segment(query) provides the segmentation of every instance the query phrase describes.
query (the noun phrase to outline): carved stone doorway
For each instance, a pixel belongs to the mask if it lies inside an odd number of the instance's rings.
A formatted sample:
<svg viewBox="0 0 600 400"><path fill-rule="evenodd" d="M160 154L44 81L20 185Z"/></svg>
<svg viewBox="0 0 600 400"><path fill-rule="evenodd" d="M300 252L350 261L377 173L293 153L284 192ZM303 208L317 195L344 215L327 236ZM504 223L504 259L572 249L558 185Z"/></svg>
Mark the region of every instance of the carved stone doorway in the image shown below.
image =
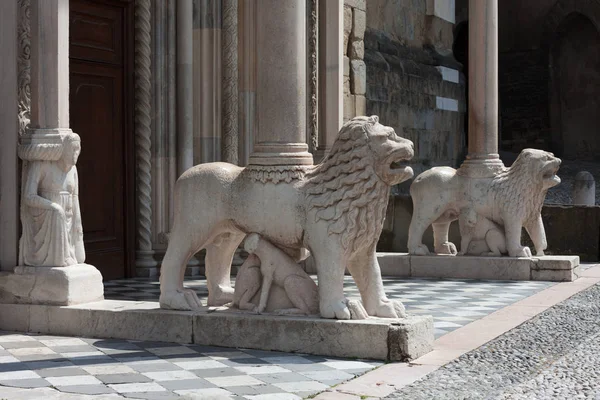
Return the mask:
<svg viewBox="0 0 600 400"><path fill-rule="evenodd" d="M135 185L134 181L132 76L133 36L133 1L117 0L70 0L70 123L72 130L81 136L83 150L78 163L81 205L87 262L97 267L101 272L105 280L133 276L135 242L134 231L135 216L134 207Z"/></svg>
<svg viewBox="0 0 600 400"><path fill-rule="evenodd" d="M556 33L550 52L551 93L550 110L553 150L560 156L566 159L591 160L600 160L600 35L597 28L591 20L581 14L573 13L565 18Z"/></svg>

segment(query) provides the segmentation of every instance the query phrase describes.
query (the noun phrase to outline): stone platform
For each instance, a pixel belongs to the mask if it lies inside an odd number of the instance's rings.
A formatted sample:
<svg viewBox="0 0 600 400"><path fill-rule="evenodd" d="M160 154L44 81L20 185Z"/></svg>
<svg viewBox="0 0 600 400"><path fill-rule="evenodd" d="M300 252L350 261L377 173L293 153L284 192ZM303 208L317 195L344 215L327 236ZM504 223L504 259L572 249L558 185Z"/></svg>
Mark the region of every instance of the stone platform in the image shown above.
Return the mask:
<svg viewBox="0 0 600 400"><path fill-rule="evenodd" d="M327 356L402 361L414 359L431 351L434 339L432 316L413 316L401 320L377 319L341 321L316 318L245 314L232 310L217 310L207 308L197 312L185 312L161 310L156 302L140 302L105 300L99 302L70 306L54 306L19 304L0 304L0 329L5 330L60 335L168 342L290 352Z"/></svg>
<svg viewBox="0 0 600 400"><path fill-rule="evenodd" d="M493 280L524 280L539 281L568 282L576 280L581 274L579 256L548 256L528 258L504 257L454 256L437 255L433 256L413 256L406 253L378 253L378 259L383 276L430 278L478 279Z"/></svg>

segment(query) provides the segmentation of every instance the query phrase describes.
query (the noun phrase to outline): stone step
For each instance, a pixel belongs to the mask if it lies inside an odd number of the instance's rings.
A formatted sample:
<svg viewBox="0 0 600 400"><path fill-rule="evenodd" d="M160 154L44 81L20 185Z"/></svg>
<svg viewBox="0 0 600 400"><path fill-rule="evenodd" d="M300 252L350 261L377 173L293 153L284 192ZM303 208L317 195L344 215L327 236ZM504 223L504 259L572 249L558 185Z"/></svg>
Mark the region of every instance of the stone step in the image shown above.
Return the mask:
<svg viewBox="0 0 600 400"><path fill-rule="evenodd" d="M400 361L412 360L431 351L434 339L432 316L410 316L404 319L369 318L364 320L332 320L313 317L299 317L250 314L237 311L204 307L201 311L192 312L161 310L157 302L145 302L105 300L97 302L73 306L57 306L18 304L0 304L0 330L71 336L169 342L300 353L325 356Z"/></svg>
<svg viewBox="0 0 600 400"><path fill-rule="evenodd" d="M426 256L413 256L406 253L377 253L382 276L407 278L411 277L418 278L482 279L489 280L519 280L569 282L578 279L581 273L579 256L547 256L527 258L511 257L455 256L438 255ZM306 272L315 274L316 270L311 257L305 261Z"/></svg>

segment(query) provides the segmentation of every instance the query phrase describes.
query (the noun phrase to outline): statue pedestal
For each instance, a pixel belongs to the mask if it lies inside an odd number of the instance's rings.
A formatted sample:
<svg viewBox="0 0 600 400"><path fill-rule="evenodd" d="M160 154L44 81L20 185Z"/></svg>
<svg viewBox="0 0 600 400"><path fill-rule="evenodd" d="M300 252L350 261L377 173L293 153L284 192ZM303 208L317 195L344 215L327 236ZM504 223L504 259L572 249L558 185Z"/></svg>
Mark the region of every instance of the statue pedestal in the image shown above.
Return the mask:
<svg viewBox="0 0 600 400"><path fill-rule="evenodd" d="M66 267L45 267L19 266L15 268L14 273L0 275L0 303L34 304L53 305L73 305L104 300L103 291L102 275L94 266L87 264L77 264Z"/></svg>

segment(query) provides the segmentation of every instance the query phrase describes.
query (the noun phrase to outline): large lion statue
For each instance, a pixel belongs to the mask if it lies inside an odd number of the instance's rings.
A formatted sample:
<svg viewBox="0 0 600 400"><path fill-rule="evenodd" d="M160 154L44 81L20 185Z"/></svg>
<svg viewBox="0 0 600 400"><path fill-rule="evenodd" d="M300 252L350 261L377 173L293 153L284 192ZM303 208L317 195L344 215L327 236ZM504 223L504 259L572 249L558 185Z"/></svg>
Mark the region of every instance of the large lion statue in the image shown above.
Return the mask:
<svg viewBox="0 0 600 400"><path fill-rule="evenodd" d="M376 244L382 228L391 186L412 178L413 170L404 163L414 156L413 143L397 136L393 129L379 124L377 116L353 118L342 127L329 153L321 164L307 168L300 176L290 180L277 180L263 183L248 169L225 163L201 164L186 171L177 181L175 191L175 216L167 251L162 264L160 304L162 308L185 310L196 309L202 305L193 291L183 287L183 277L188 259L202 249L206 249L206 272L209 306L223 305L232 301L234 292L230 284L230 269L235 250L247 234L256 233L299 262L307 248L314 258L318 275L319 311L323 318L349 319L351 315L343 291L343 279L346 267L350 271L360 291L365 311L371 316L395 318L405 316L403 304L386 298L375 252Z"/></svg>
<svg viewBox="0 0 600 400"><path fill-rule="evenodd" d="M419 175L412 184L410 190L414 205L413 214L409 230L408 248L411 255L428 255L430 250L422 243L422 236L429 225L433 226L435 252L439 254L456 254L457 250L454 244L448 241L448 230L451 222L457 219L465 210L474 212L482 218L486 218L503 227L506 238L506 247L510 257L532 257L530 248L521 245L521 231L524 226L534 244L538 256L542 256L547 246L547 242L541 215L541 209L548 189L560 183L560 179L556 174L562 161L551 153L534 149L525 149L520 154L511 167L504 169L490 178L475 178L463 175L449 167L435 167Z"/></svg>

